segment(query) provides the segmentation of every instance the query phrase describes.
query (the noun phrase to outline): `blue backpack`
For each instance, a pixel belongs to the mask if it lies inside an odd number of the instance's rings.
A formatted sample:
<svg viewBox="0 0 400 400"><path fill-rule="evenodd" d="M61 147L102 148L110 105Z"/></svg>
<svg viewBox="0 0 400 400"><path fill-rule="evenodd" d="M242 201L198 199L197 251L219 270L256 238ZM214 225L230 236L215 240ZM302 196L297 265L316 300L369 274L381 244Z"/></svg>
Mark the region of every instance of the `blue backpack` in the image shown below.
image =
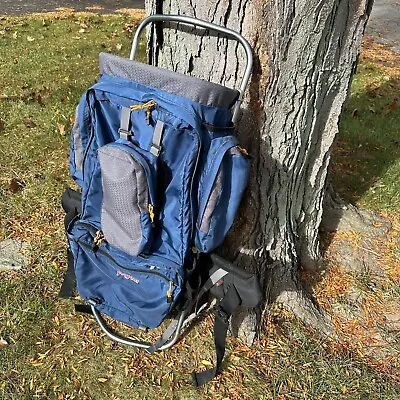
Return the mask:
<svg viewBox="0 0 400 400"><path fill-rule="evenodd" d="M145 348L150 352L169 348L175 343L184 327L207 303L202 300L211 292L217 300L216 337L224 349L229 316L239 306L254 307L262 300L256 277L240 270L211 252L220 245L233 222L248 180L250 158L233 134L232 108L238 105L239 91L134 61L110 54L100 53L100 80L85 92L78 105L71 137L70 168L71 176L81 188L81 194L68 189L63 196L63 207L67 211L66 228L69 245L69 267L62 289L61 297L68 297L74 279L78 290L103 330L110 338L124 344ZM143 343L119 336L108 328L100 314L105 314L132 327L143 329L156 328L168 317L176 315L167 329L156 343ZM154 15L146 19L136 32L133 55L137 45L137 37L148 22L171 19L219 30L229 30L186 17ZM196 386L205 383L217 374L223 355L217 353L217 367L194 376Z"/></svg>

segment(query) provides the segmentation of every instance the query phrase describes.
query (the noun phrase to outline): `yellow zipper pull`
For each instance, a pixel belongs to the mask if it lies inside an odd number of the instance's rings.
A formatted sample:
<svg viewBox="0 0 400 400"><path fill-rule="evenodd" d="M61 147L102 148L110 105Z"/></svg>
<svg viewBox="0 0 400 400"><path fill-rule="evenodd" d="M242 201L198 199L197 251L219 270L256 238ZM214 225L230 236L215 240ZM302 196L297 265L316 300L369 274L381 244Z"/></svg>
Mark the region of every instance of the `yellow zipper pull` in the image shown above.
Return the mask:
<svg viewBox="0 0 400 400"><path fill-rule="evenodd" d="M102 242L105 240L104 234L99 230L100 231L97 231L95 236L93 240L93 250L97 250Z"/></svg>
<svg viewBox="0 0 400 400"><path fill-rule="evenodd" d="M244 148L240 146L236 146L237 149L244 155L248 157L249 157L249 155L248 151Z"/></svg>
<svg viewBox="0 0 400 400"><path fill-rule="evenodd" d="M154 225L155 215L154 210L154 206L151 204L149 204L148 208L150 220L152 225L153 223Z"/></svg>
<svg viewBox="0 0 400 400"><path fill-rule="evenodd" d="M167 301L168 303L172 302L172 292L174 284L171 280L169 283L169 289L167 291Z"/></svg>
<svg viewBox="0 0 400 400"><path fill-rule="evenodd" d="M129 108L133 111L142 110L146 110L146 121L147 125L150 125L151 113L152 109L156 106L156 102L153 100L151 100L143 104L133 105Z"/></svg>

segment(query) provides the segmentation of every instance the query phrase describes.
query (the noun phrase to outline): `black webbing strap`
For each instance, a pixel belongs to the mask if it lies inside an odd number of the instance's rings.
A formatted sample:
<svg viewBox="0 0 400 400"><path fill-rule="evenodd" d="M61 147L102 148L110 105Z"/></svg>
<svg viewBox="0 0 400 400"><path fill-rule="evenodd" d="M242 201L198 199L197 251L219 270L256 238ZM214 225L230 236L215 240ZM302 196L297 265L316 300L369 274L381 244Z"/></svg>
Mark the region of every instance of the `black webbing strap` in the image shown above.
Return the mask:
<svg viewBox="0 0 400 400"><path fill-rule="evenodd" d="M84 313L91 315L93 315L93 313L90 305L86 304L80 304L78 303L74 305L75 311L75 312Z"/></svg>
<svg viewBox="0 0 400 400"><path fill-rule="evenodd" d="M70 249L67 249L67 270L65 274L59 294L59 298L66 299L73 297L76 286L76 280L74 268L74 260L73 255Z"/></svg>
<svg viewBox="0 0 400 400"><path fill-rule="evenodd" d="M68 187L62 195L62 206L66 214L64 219L65 229L67 231L69 226L73 219L81 213L81 193L78 192ZM76 284L76 279L74 269L74 260L73 255L70 249L68 247L67 252L67 270L65 274L64 279L59 294L59 298L65 299L73 297L75 292Z"/></svg>
<svg viewBox="0 0 400 400"><path fill-rule="evenodd" d="M226 294L219 304L215 309L214 336L214 340L216 351L216 364L214 368L198 373L192 372L193 385L197 387L201 386L213 379L218 374L225 352L226 340L229 324L229 319L232 314L241 304L241 299L235 287L231 285L227 290Z"/></svg>

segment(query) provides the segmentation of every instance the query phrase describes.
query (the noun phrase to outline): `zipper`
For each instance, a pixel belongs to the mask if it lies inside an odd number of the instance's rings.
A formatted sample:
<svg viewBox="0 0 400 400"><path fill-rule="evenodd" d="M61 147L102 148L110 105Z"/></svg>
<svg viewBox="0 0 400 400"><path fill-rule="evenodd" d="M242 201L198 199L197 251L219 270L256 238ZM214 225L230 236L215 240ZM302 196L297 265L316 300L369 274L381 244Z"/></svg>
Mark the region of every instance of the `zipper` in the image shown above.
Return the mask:
<svg viewBox="0 0 400 400"><path fill-rule="evenodd" d="M154 108L158 106L156 102L153 100L151 100L143 104L134 105L130 106L130 109L133 111L142 110L146 110L146 121L147 125L150 125L151 116L151 112Z"/></svg>
<svg viewBox="0 0 400 400"><path fill-rule="evenodd" d="M137 268L129 268L121 264L116 260L107 252L100 247L101 241L96 250L96 253L99 253L107 257L109 260L122 269L132 272L137 272L143 274L150 274L158 276L164 280L169 283L169 286L166 293L167 303L173 303L173 295L172 291L175 284L170 278L160 272L153 270L155 269L150 269L146 270ZM76 242L82 246L93 251L93 246L89 243L80 239Z"/></svg>
<svg viewBox="0 0 400 400"><path fill-rule="evenodd" d="M173 282L165 275L160 272L156 271L152 269L147 270L138 268L130 268L121 264L113 257L106 251L100 247L97 249L97 253L99 253L105 256L115 264L119 267L128 271L137 272L144 274L149 273L147 274L151 274L159 276L168 282L172 282L173 286ZM77 242L83 247L92 250L92 245L89 243L80 239Z"/></svg>

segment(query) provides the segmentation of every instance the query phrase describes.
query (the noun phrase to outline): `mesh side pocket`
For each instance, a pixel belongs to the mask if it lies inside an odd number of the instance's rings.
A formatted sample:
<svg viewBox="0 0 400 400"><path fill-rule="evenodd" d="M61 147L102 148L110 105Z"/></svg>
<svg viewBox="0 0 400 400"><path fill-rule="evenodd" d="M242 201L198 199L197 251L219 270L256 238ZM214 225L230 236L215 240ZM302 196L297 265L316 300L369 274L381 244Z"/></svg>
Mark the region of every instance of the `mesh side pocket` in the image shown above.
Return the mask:
<svg viewBox="0 0 400 400"><path fill-rule="evenodd" d="M149 207L149 189L145 168L131 154L118 147L112 146L103 146L98 152L102 178L103 200L101 215L102 231L107 242L130 255L136 256L146 248L150 240L151 228L148 211Z"/></svg>
<svg viewBox="0 0 400 400"><path fill-rule="evenodd" d="M223 240L234 220L244 191L247 183L249 168L249 162L248 158L244 156L237 144L237 140L231 136L215 138L211 144L202 176L199 183L199 207L195 240L196 247L202 252L209 252L216 248Z"/></svg>
<svg viewBox="0 0 400 400"><path fill-rule="evenodd" d="M203 232L208 233L210 229L211 219L213 213L216 208L222 193L223 185L223 165L223 164L219 167L217 175L212 187L205 209L201 221L200 230Z"/></svg>

